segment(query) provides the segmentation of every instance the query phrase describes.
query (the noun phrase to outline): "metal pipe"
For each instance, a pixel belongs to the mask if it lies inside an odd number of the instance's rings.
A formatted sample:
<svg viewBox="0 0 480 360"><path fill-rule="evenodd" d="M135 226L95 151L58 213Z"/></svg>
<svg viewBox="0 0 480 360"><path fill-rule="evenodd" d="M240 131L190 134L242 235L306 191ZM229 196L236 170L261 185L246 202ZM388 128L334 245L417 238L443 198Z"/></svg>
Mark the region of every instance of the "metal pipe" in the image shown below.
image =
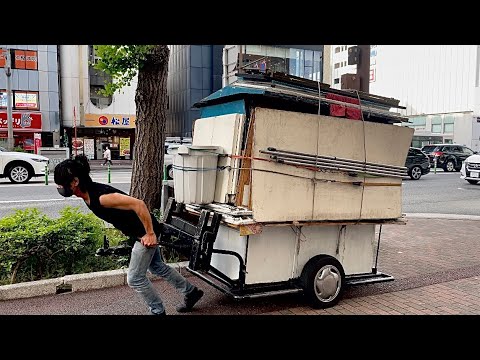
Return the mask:
<svg viewBox="0 0 480 360"><path fill-rule="evenodd" d="M399 171L384 169L366 168L362 166L353 164L339 164L334 162L330 163L325 163L321 161L320 162L311 160L290 158L285 158L278 156L271 156L272 159L282 161L294 161L303 163L314 166L318 165L323 166L328 166L342 168L356 171L360 171L364 172L371 171L385 174L396 175L408 175L406 170Z"/></svg>
<svg viewBox="0 0 480 360"><path fill-rule="evenodd" d="M274 152L273 155L276 155L277 153L294 154L294 155L311 156L328 159L342 161L347 161L352 162L369 165L376 166L380 166L388 168L397 169L401 169L399 170L407 169L404 167L391 165L376 163L367 162L356 160L336 157L330 156L326 156L318 155L318 156L305 153L289 151L285 150L276 150L278 149L272 147L268 147L267 150L260 150L261 153L265 153L270 154L268 153Z"/></svg>
<svg viewBox="0 0 480 360"><path fill-rule="evenodd" d="M363 167L351 165L337 164L333 163L333 164L328 163L316 162L306 160L283 158L276 157L275 160L278 160L279 162L290 161L294 161L306 164L305 165L330 167L339 170L343 170L363 172L372 172L381 173L387 175L407 175L407 171L389 171L378 169L367 169Z"/></svg>
<svg viewBox="0 0 480 360"><path fill-rule="evenodd" d="M407 167L399 167L395 169L393 168L385 168L381 165L364 165L364 163L359 163L355 161L340 160L324 159L321 157L310 156L306 156L290 154L277 154L275 155L271 155L271 158L289 158L306 160L310 161L314 161L318 163L322 162L336 164L343 164L349 166L362 166L362 168L366 168L374 170L379 170L393 172L400 171L404 172L407 171ZM262 152L264 151L259 151Z"/></svg>
<svg viewBox="0 0 480 360"><path fill-rule="evenodd" d="M375 175L385 177L393 177L402 178L405 176L399 175L387 175L387 174L370 171L353 171L353 170L336 167L329 166L325 166L317 165L316 168L342 171L351 172L359 172L371 175ZM279 160L278 163L282 163L292 165L300 165L304 166L307 164L294 161Z"/></svg>

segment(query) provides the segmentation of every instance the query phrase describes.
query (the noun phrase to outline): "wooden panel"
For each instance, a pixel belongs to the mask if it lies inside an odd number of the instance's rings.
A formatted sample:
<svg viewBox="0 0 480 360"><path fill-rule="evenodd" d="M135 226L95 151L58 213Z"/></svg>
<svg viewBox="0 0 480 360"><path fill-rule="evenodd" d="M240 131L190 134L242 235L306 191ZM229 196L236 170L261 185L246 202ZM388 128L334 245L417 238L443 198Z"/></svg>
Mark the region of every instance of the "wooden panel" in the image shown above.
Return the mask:
<svg viewBox="0 0 480 360"><path fill-rule="evenodd" d="M322 116L310 115L317 119L319 123L319 139L317 153L320 156L332 156L360 161L364 161L364 156L365 152L364 147L364 141L362 121Z"/></svg>
<svg viewBox="0 0 480 360"><path fill-rule="evenodd" d="M316 175L314 171L302 169L287 165L264 161L254 160L252 164L253 171L252 176L252 186L251 191L253 216L256 221L312 220L313 204L313 183L311 179ZM268 109L256 108L252 157L269 159L268 155L260 153L260 150L265 150L270 147L286 150L315 154L317 149L318 131L318 122L315 116L305 114Z"/></svg>
<svg viewBox="0 0 480 360"><path fill-rule="evenodd" d="M314 204L313 219L337 220L340 219L349 220L358 219L360 215L360 207L362 200L362 186L349 184L353 182L361 182L365 179L359 176L355 177L350 176L343 172L317 172L315 177L319 180L315 182L315 189L314 193L315 199ZM325 182L319 181L321 179L329 179L337 182Z"/></svg>
<svg viewBox="0 0 480 360"><path fill-rule="evenodd" d="M383 183L401 184L401 180L394 178L374 178L352 177L342 172L316 172L287 165L257 160L253 160L252 203L253 217L258 222L359 219L361 210L362 219L396 218L401 216L402 195L401 186L366 186L362 201L362 187L344 183L352 182ZM413 133L412 129L391 125L360 121L269 109L256 108L252 156L266 159L270 156L258 152L269 147L285 150L364 161L366 148L368 162L399 166L404 166L405 160ZM364 146L364 129L366 142Z"/></svg>
<svg viewBox="0 0 480 360"><path fill-rule="evenodd" d="M405 166L405 162L414 131L412 128L368 122L365 122L366 136L367 162L370 162L398 166Z"/></svg>
<svg viewBox="0 0 480 360"><path fill-rule="evenodd" d="M398 186L365 186L365 191L363 196L362 219L378 219L397 218L402 216L402 179L398 178L385 177L367 178L366 179L366 184L389 184L400 185Z"/></svg>

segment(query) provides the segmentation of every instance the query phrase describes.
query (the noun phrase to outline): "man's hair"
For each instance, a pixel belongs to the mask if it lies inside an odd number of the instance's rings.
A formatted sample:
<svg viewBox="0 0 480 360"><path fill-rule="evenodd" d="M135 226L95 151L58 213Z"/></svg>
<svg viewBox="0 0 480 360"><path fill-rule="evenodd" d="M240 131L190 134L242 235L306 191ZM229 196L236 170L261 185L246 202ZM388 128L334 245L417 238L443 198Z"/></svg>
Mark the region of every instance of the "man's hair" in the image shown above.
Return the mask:
<svg viewBox="0 0 480 360"><path fill-rule="evenodd" d="M88 159L85 155L77 155L74 160L68 159L63 161L57 165L54 170L54 182L58 185L64 186L70 184L76 176L79 180L79 186L81 190L85 192L87 190L87 186L92 182L92 180L89 174L90 172L90 167Z"/></svg>

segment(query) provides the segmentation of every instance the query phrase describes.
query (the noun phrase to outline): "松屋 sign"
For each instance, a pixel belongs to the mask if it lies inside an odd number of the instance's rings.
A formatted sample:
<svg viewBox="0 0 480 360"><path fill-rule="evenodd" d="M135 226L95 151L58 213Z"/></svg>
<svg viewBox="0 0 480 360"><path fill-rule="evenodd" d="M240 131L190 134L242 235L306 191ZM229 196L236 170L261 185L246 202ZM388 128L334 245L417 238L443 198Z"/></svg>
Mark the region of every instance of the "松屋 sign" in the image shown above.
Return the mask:
<svg viewBox="0 0 480 360"><path fill-rule="evenodd" d="M132 115L122 114L85 114L85 127L99 127L112 128L110 127L119 128L134 128L135 126L136 117Z"/></svg>

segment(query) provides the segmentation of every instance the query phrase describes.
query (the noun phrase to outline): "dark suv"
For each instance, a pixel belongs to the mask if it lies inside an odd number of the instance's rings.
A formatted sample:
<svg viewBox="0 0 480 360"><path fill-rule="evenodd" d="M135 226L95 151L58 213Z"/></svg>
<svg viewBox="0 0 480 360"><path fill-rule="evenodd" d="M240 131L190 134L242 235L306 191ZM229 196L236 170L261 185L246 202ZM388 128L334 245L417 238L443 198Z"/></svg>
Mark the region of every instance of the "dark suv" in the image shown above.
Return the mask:
<svg viewBox="0 0 480 360"><path fill-rule="evenodd" d="M468 157L476 153L469 148L463 145L453 144L428 144L430 145L425 145L422 149L423 152L427 154L430 160L431 167L433 168L435 159L437 160L436 168L442 168L446 172L460 171L462 166L462 162Z"/></svg>
<svg viewBox="0 0 480 360"><path fill-rule="evenodd" d="M408 153L406 160L405 166L408 170L408 174L412 180L416 180L420 179L422 175L427 175L430 171L430 163L429 158L421 149L410 147Z"/></svg>

